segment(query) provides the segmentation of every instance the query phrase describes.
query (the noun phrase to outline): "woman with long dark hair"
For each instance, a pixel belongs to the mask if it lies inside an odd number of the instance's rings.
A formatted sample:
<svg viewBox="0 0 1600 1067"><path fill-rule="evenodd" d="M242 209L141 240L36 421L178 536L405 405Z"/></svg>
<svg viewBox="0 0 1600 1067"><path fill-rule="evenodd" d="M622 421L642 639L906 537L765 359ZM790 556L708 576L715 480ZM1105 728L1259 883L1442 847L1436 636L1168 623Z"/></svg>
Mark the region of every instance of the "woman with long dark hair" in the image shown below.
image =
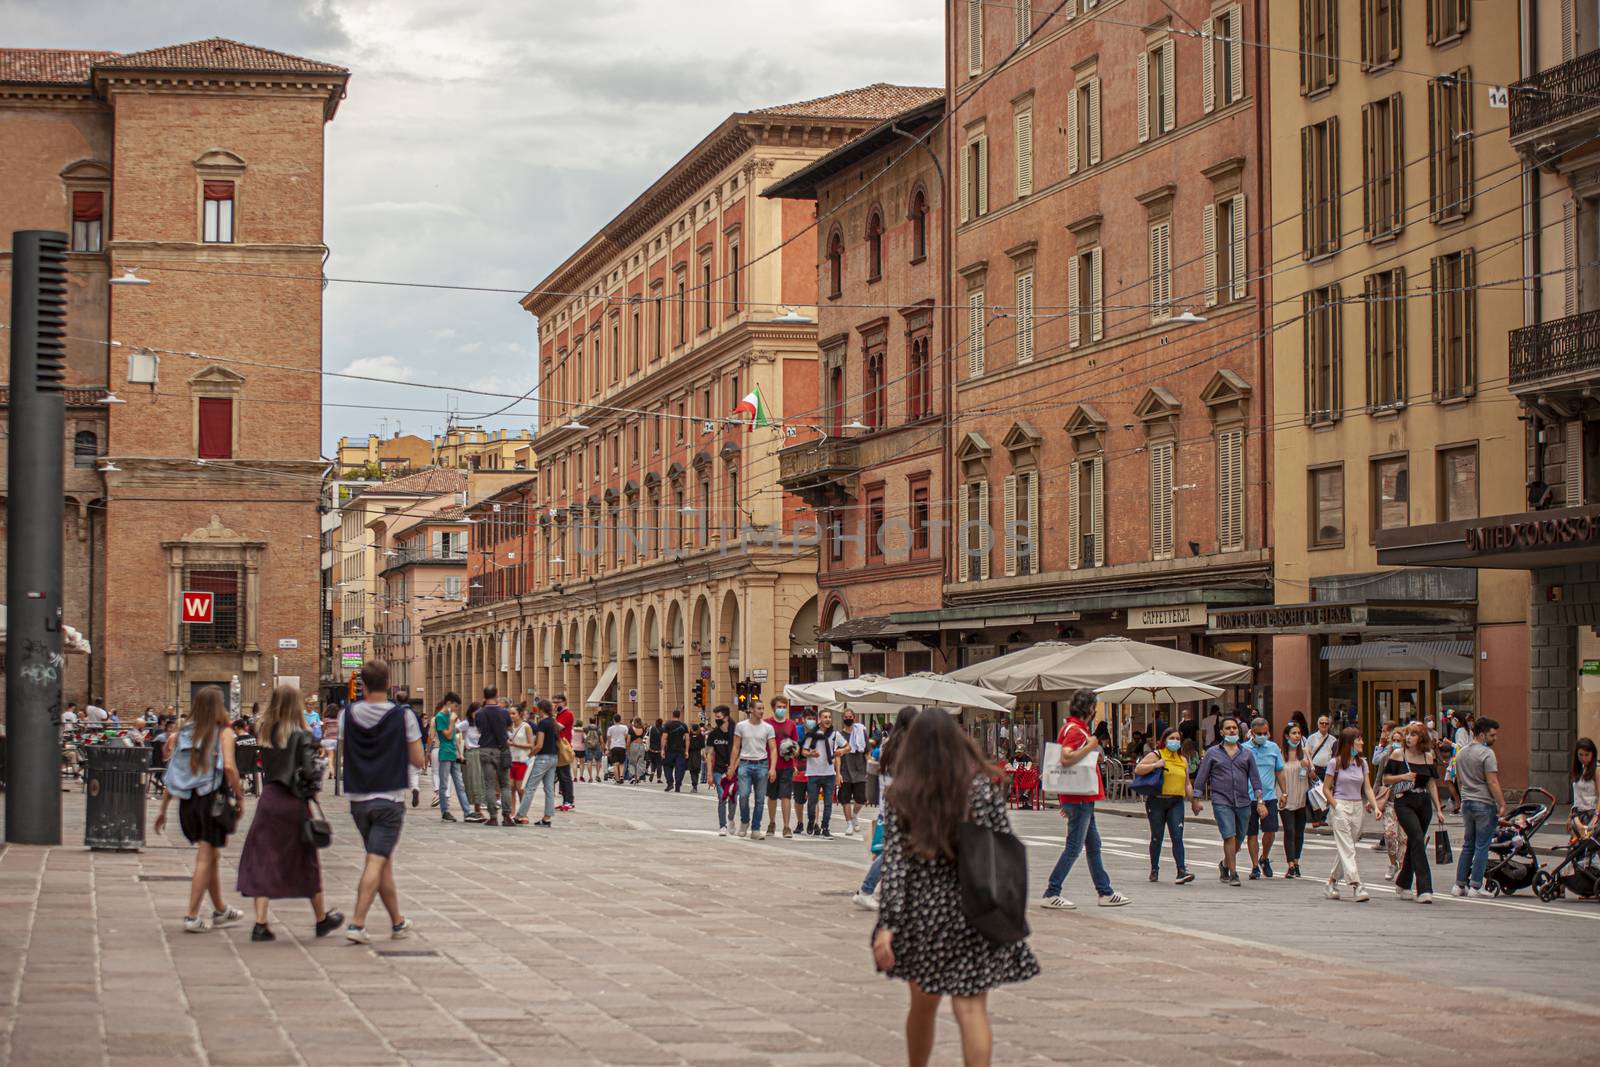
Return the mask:
<svg viewBox="0 0 1600 1067"><path fill-rule="evenodd" d="M919 713L919 707L904 706L899 709L892 729L879 754L879 794L878 817L868 838L870 849L876 841L878 850L859 889L852 898L852 903L865 910L878 910L879 904L875 893L880 881L883 861L881 846L881 834L877 827L882 825L885 806L884 797L894 775L894 763L906 729Z"/></svg>
<svg viewBox="0 0 1600 1067"><path fill-rule="evenodd" d="M310 802L319 790L321 773L316 737L304 724L299 689L291 684L275 687L264 717L257 724L263 769L263 787L239 862L238 889L241 895L254 898L255 920L251 941L266 942L277 940L267 921L271 899L308 899L315 914L314 936L321 938L343 925L343 915L325 908L317 847L306 839L303 827L309 817Z"/></svg>
<svg viewBox="0 0 1600 1067"><path fill-rule="evenodd" d="M183 926L186 933L200 933L212 928L230 925L244 917L241 910L224 904L221 891L219 856L243 811L243 793L234 750L234 737L221 688L207 685L195 695L187 721L167 742L170 748L162 801L153 829L158 836L164 830L170 798L179 798L179 825L186 840L198 847ZM209 920L198 913L202 901L208 893L214 908Z"/></svg>
<svg viewBox="0 0 1600 1067"><path fill-rule="evenodd" d="M992 1038L987 1009L987 992L1003 983L1027 980L1040 972L1037 961L1025 941L1002 943L989 940L969 923L962 908L957 862L959 826L968 821L997 832L1011 832L1003 796L996 783L997 773L952 716L936 709L919 713L904 730L891 734L894 780L884 795L883 900L871 941L878 970L909 982L911 998L905 1026L909 1067L925 1067L931 1055L937 1009L942 998L948 995L959 1027L965 1067L983 1067L991 1062Z"/></svg>
<svg viewBox="0 0 1600 1067"><path fill-rule="evenodd" d="M1591 738L1579 738L1575 746L1570 776L1572 786L1571 813L1568 826L1569 834L1575 836L1593 836L1600 827L1600 814L1597 810L1597 786L1596 782L1597 746Z"/></svg>
<svg viewBox="0 0 1600 1067"><path fill-rule="evenodd" d="M1314 778L1314 770L1306 744L1306 731L1303 724L1292 719L1283 732L1284 772L1285 789L1279 803L1279 810L1283 825L1283 841L1286 864L1285 877L1291 879L1301 877L1300 860L1302 855L1309 812L1308 797L1309 787Z"/></svg>
<svg viewBox="0 0 1600 1067"><path fill-rule="evenodd" d="M1160 770L1163 777L1156 793L1145 800L1147 818L1151 833L1149 848L1151 865L1150 882L1159 882L1159 867L1164 835L1170 836L1173 858L1176 865L1176 884L1183 885L1194 881L1194 876L1186 867L1183 837L1185 804L1196 802L1187 762L1181 753L1182 743L1181 731L1170 727L1161 737L1159 748L1143 756L1135 768L1135 775L1144 775Z"/></svg>
<svg viewBox="0 0 1600 1067"><path fill-rule="evenodd" d="M1426 725L1420 722L1412 722L1394 732L1394 744L1381 771L1383 784L1389 789L1389 807L1394 813L1403 837L1403 854L1394 880L1399 898L1430 904L1433 899L1432 875L1426 849L1428 826L1436 812L1442 824L1444 816L1438 793L1432 737Z"/></svg>
<svg viewBox="0 0 1600 1067"><path fill-rule="evenodd" d="M1330 818L1336 850L1335 864L1328 877L1324 894L1330 899L1341 900L1339 884L1341 874L1351 887L1354 901L1364 902L1370 897L1362 886L1356 858L1356 843L1360 836L1364 810L1383 814L1372 791L1367 762L1361 755L1362 739L1359 729L1347 727L1339 734L1335 751L1327 767L1324 783L1329 792Z"/></svg>

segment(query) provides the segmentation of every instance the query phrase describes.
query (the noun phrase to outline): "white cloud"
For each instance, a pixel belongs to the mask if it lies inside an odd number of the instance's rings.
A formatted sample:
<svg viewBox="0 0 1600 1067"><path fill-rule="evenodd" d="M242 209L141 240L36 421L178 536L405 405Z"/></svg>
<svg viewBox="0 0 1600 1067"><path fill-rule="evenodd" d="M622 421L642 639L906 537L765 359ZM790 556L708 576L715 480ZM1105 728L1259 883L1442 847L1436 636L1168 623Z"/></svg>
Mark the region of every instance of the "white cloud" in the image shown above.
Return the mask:
<svg viewBox="0 0 1600 1067"><path fill-rule="evenodd" d="M391 382L410 382L415 376L413 370L403 365L399 359L392 355L384 355L358 358L342 368L339 373L352 376L376 378Z"/></svg>

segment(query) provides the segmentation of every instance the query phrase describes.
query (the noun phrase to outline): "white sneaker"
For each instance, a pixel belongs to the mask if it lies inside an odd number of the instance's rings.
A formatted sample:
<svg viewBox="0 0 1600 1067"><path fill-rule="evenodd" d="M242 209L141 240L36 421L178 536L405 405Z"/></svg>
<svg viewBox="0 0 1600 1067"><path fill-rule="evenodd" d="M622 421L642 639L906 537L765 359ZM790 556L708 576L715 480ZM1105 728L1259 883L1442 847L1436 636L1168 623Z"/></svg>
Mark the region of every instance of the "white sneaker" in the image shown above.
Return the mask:
<svg viewBox="0 0 1600 1067"><path fill-rule="evenodd" d="M1475 887L1468 890L1467 895L1470 898L1492 899L1494 895L1485 889Z"/></svg>
<svg viewBox="0 0 1600 1067"><path fill-rule="evenodd" d="M1467 888L1461 885L1451 885L1450 894L1455 897L1466 897L1468 894Z"/></svg>
<svg viewBox="0 0 1600 1067"><path fill-rule="evenodd" d="M1324 892L1325 897L1331 900L1341 900L1341 894L1338 886L1332 882L1325 883Z"/></svg>
<svg viewBox="0 0 1600 1067"><path fill-rule="evenodd" d="M718 836L728 836L728 829L726 825L724 825L719 827L718 832Z"/></svg>
<svg viewBox="0 0 1600 1067"><path fill-rule="evenodd" d="M1077 905L1066 898L1060 895L1052 897L1046 897L1042 903L1041 907L1054 910L1075 910Z"/></svg>
<svg viewBox="0 0 1600 1067"><path fill-rule="evenodd" d="M750 832L750 840L755 841L759 841L763 839L764 835L763 831L757 829Z"/></svg>
<svg viewBox="0 0 1600 1067"><path fill-rule="evenodd" d="M211 925L215 928L221 928L234 924L244 917L243 911L230 906L220 911L213 911L211 918Z"/></svg>
<svg viewBox="0 0 1600 1067"><path fill-rule="evenodd" d="M1407 889L1396 889L1396 898L1402 900L1409 900L1414 899L1416 895L1413 890Z"/></svg>
<svg viewBox="0 0 1600 1067"><path fill-rule="evenodd" d="M1371 898L1363 886L1357 885L1355 888L1354 900L1357 902L1367 902Z"/></svg>
<svg viewBox="0 0 1600 1067"><path fill-rule="evenodd" d="M1132 903L1131 899L1118 892L1114 892L1107 896L1102 896L1098 898L1098 905L1102 907L1111 907L1122 906Z"/></svg>
<svg viewBox="0 0 1600 1067"><path fill-rule="evenodd" d="M409 938L414 929L414 924L408 919L404 919L400 924L392 926L391 936L392 940L404 940Z"/></svg>
<svg viewBox="0 0 1600 1067"><path fill-rule="evenodd" d="M365 928L351 925L346 928L345 936L347 941L359 944L370 944L370 938Z"/></svg>
<svg viewBox="0 0 1600 1067"><path fill-rule="evenodd" d="M851 820L846 822L843 832L844 836L855 836L858 831L856 822Z"/></svg>
<svg viewBox="0 0 1600 1067"><path fill-rule="evenodd" d="M1385 875L1385 880L1389 882L1394 882L1399 872L1399 867L1391 862Z"/></svg>
<svg viewBox="0 0 1600 1067"><path fill-rule="evenodd" d="M1434 900L1433 894L1424 892L1416 895L1416 902L1420 904L1431 904Z"/></svg>
<svg viewBox="0 0 1600 1067"><path fill-rule="evenodd" d="M879 911L879 902L874 896L857 891L851 898L853 904L864 910L873 911Z"/></svg>
<svg viewBox="0 0 1600 1067"><path fill-rule="evenodd" d="M745 838L749 836L749 829L748 825L741 825L738 831L737 836L741 838Z"/></svg>
<svg viewBox="0 0 1600 1067"><path fill-rule="evenodd" d="M210 926L205 918L196 916L197 917L184 917L183 922L184 933L203 933L210 930Z"/></svg>

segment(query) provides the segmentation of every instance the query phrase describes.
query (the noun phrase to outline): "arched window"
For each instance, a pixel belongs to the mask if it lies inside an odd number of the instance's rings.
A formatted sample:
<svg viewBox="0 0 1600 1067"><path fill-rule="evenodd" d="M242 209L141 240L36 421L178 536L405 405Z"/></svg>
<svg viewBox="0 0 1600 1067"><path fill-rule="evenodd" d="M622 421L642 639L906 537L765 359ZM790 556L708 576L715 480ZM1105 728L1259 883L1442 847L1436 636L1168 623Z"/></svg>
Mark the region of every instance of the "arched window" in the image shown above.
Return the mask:
<svg viewBox="0 0 1600 1067"><path fill-rule="evenodd" d="M869 217L866 232L868 268L868 281L876 280L882 277L882 234L883 230L881 214L875 209Z"/></svg>
<svg viewBox="0 0 1600 1067"><path fill-rule="evenodd" d="M838 298L842 293L843 269L843 236L836 228L830 236L827 253L827 257L829 277L829 298Z"/></svg>
<svg viewBox="0 0 1600 1067"><path fill-rule="evenodd" d="M911 201L910 220L912 224L912 261L916 262L925 258L927 254L927 237L928 207L926 193L919 187L915 192Z"/></svg>
<svg viewBox="0 0 1600 1067"><path fill-rule="evenodd" d="M872 429L881 429L887 424L887 403L885 353L881 347L868 352L866 358L866 374L864 404L865 423Z"/></svg>
<svg viewBox="0 0 1600 1067"><path fill-rule="evenodd" d="M74 439L74 467L81 469L91 469L95 467L98 456L98 441L96 433L90 429L76 432Z"/></svg>

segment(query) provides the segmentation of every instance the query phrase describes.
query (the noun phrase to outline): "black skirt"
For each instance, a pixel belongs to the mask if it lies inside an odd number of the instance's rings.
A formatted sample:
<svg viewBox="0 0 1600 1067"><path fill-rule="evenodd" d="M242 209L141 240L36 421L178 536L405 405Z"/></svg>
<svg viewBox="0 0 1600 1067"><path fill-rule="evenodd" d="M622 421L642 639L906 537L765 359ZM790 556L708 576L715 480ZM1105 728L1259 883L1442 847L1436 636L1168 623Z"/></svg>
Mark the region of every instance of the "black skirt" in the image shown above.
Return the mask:
<svg viewBox="0 0 1600 1067"><path fill-rule="evenodd" d="M214 794L209 793L180 799L178 812L180 828L184 836L191 844L206 843L217 848L226 847L229 831L211 817L210 812Z"/></svg>

